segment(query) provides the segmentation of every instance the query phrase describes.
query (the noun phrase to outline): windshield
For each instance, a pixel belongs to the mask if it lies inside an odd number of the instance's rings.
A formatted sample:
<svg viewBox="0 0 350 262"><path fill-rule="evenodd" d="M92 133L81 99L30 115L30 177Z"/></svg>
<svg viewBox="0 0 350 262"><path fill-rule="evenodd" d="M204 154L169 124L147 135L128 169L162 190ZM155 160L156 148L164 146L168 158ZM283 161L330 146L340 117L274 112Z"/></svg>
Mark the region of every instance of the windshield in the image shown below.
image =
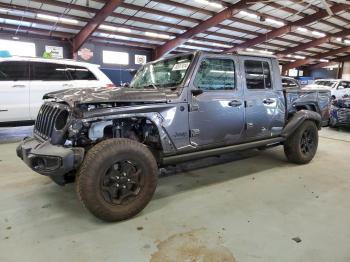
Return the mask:
<svg viewBox="0 0 350 262"><path fill-rule="evenodd" d="M331 87L337 82L333 81L326 81L322 80L320 81L315 81L315 84L318 85L326 86Z"/></svg>
<svg viewBox="0 0 350 262"><path fill-rule="evenodd" d="M133 88L139 89L150 88L162 88L173 87L179 85L183 80L193 58L193 54L188 55L180 56L159 61L159 62L147 64L138 71L132 81L130 85Z"/></svg>

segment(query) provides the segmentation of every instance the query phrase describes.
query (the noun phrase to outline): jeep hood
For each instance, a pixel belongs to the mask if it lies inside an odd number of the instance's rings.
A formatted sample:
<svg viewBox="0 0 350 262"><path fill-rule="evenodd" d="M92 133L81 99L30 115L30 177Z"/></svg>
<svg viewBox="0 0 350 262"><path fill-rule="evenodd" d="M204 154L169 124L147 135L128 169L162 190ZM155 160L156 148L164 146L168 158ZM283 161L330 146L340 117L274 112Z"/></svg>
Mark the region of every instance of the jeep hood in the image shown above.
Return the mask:
<svg viewBox="0 0 350 262"><path fill-rule="evenodd" d="M107 103L116 102L144 103L167 103L167 94L160 90L152 90L125 88L112 88L114 89L106 88L76 88L74 89L67 89L49 93L44 95L43 99L52 99L58 102L62 101L67 103L71 106L74 106L80 104ZM168 96L173 96L176 94L170 95Z"/></svg>

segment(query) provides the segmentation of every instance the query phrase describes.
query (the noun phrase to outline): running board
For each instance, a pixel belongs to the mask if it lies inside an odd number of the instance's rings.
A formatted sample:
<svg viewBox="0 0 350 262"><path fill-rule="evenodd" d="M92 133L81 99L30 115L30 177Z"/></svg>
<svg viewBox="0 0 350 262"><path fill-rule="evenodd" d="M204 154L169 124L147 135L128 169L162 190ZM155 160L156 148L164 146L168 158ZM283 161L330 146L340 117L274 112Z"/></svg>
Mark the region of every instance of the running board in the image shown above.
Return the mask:
<svg viewBox="0 0 350 262"><path fill-rule="evenodd" d="M274 138L257 141L241 144L223 147L205 150L189 153L171 156L165 157L162 160L162 165L166 165L178 163L196 159L198 159L212 156L219 155L242 150L257 148L263 146L267 146L275 144L279 144L280 142L285 141L285 138L281 137L276 137L278 138Z"/></svg>

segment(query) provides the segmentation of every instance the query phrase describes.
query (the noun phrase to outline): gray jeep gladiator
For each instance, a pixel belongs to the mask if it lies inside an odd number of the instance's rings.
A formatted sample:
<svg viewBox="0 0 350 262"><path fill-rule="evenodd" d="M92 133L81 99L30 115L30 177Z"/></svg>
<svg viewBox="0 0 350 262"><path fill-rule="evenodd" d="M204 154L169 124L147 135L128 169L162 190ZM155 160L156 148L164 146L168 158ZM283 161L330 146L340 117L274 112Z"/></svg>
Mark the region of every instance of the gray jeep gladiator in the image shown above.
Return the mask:
<svg viewBox="0 0 350 262"><path fill-rule="evenodd" d="M140 212L150 201L155 191L160 167L200 158L218 155L234 151L283 145L288 161L299 164L305 164L312 160L316 152L318 144L318 132L324 121L328 121L327 115L331 93L300 93L283 90L277 58L247 54L219 55L196 52L178 55L148 63L138 70L129 87L112 89L68 89L44 95L45 102L41 108L34 127L33 136L25 138L17 148L17 154L31 169L40 174L48 176L60 185L75 181L78 196L86 208L99 218L108 221L117 221L129 218Z"/></svg>

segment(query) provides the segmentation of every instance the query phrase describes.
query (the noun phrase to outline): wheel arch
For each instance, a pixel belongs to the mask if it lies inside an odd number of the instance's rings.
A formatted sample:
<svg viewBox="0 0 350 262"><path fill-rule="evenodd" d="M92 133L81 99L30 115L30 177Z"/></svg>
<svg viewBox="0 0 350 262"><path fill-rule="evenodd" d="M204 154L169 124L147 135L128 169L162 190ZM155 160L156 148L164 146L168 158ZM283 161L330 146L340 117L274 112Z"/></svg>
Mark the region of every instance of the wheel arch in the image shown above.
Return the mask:
<svg viewBox="0 0 350 262"><path fill-rule="evenodd" d="M321 111L318 104L316 103L308 102L306 103L298 103L294 105L295 108L297 112L298 112L302 110L307 110L319 113L319 115Z"/></svg>
<svg viewBox="0 0 350 262"><path fill-rule="evenodd" d="M175 151L176 150L174 145L168 134L162 124L163 123L163 119L161 115L159 113L155 112L150 112L152 113L146 113L124 114L116 115L112 116L98 117L84 120L88 122L92 121L98 124L99 122L96 121L102 121L106 123L112 123L113 120L124 119L145 119L149 121L157 128L162 149L163 153L171 153ZM103 133L105 128L109 126L109 124L104 125L102 124L101 126L102 130L99 130Z"/></svg>
<svg viewBox="0 0 350 262"><path fill-rule="evenodd" d="M298 111L289 118L287 123L284 128L281 135L284 137L289 137L301 124L307 120L310 120L314 122L319 130L321 129L322 125L322 119L320 114L314 111L308 110L301 110L299 111Z"/></svg>

